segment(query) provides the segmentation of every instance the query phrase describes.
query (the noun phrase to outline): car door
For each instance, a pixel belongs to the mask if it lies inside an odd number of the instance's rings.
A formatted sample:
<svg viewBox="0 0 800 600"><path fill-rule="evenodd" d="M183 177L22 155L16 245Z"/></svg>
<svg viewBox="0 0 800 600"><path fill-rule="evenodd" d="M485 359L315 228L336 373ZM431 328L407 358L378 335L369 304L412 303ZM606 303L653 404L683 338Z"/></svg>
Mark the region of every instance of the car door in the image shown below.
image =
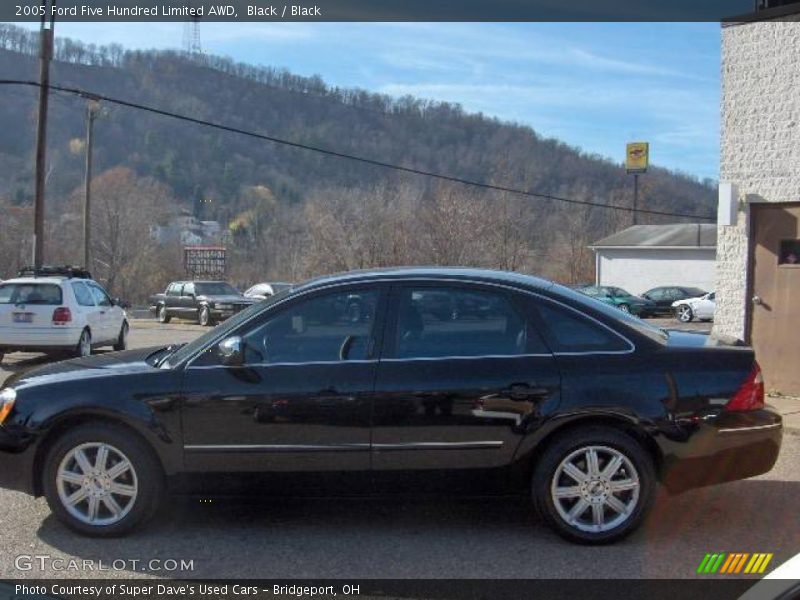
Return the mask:
<svg viewBox="0 0 800 600"><path fill-rule="evenodd" d="M518 307L513 293L495 287L466 284L412 283L394 286L382 355L376 381L372 439L374 486L382 492L415 489L477 490L494 487L494 476L480 477L479 473L496 474L510 463L529 423L548 405L558 404L560 379L556 361Z"/></svg>
<svg viewBox="0 0 800 600"><path fill-rule="evenodd" d="M96 283L88 280L86 284L93 296L96 306L97 322L100 324L97 333L92 334L93 343L101 342L106 343L116 339L122 319L118 317L116 310L121 312L120 308L115 306L108 295L103 288Z"/></svg>
<svg viewBox="0 0 800 600"><path fill-rule="evenodd" d="M181 291L181 295L178 301L181 316L185 318L193 318L197 316L197 308L196 295L194 283L190 282L183 285Z"/></svg>
<svg viewBox="0 0 800 600"><path fill-rule="evenodd" d="M184 446L186 469L213 473L248 472L267 483L284 473L291 473L293 477L281 480L281 489L337 486L338 492L369 483L370 417L385 294L378 285L319 292L283 301L264 316L237 329L244 347L244 366L223 366L213 347L193 361L186 369L183 406ZM360 298L363 309L357 317L348 312L348 302L355 294Z"/></svg>
<svg viewBox="0 0 800 600"><path fill-rule="evenodd" d="M703 297L697 304L697 317L701 319L713 319L715 308L715 293L712 292Z"/></svg>
<svg viewBox="0 0 800 600"><path fill-rule="evenodd" d="M89 328L95 341L100 341L99 336L103 336L103 326L101 310L96 304L93 293L87 285L81 281L72 281L71 285L76 301L77 305L76 309L83 318L82 319Z"/></svg>
<svg viewBox="0 0 800 600"><path fill-rule="evenodd" d="M666 288L655 288L643 296L656 304L656 310L660 313L668 313L671 309L672 298L668 296Z"/></svg>
<svg viewBox="0 0 800 600"><path fill-rule="evenodd" d="M180 300L184 283L180 282L173 282L168 286L164 300L168 315L172 316L183 317L183 312L180 304Z"/></svg>

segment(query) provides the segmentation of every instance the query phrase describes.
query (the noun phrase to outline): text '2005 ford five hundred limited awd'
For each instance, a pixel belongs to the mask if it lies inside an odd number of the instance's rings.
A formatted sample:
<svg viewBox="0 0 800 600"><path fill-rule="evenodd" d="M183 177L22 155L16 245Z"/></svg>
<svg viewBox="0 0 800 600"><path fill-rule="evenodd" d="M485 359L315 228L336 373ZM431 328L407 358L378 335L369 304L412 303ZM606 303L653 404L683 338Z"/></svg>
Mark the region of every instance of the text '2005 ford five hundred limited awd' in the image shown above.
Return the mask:
<svg viewBox="0 0 800 600"><path fill-rule="evenodd" d="M531 276L482 270L429 268L358 272L318 279L277 294L242 312L187 345L121 352L57 363L12 376L0 395L0 486L46 497L54 514L75 531L92 535L122 535L152 516L166 492L318 494L447 492L448 493L528 493L536 510L561 536L585 543L611 542L631 532L643 521L659 483L674 492L769 472L778 457L782 432L781 416L764 404L764 386L752 349L694 333L666 332L582 294Z"/></svg>

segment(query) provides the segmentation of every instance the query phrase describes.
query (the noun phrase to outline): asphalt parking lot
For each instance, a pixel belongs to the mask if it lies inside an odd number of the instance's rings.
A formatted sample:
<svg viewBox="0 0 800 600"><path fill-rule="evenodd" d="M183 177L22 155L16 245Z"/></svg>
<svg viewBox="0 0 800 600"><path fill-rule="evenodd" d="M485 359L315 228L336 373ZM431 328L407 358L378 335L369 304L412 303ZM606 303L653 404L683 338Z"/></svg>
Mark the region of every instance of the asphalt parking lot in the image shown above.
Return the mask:
<svg viewBox="0 0 800 600"><path fill-rule="evenodd" d="M44 500L0 489L0 578L78 577L327 578L691 578L706 552L774 552L773 567L800 551L800 512L796 508L800 490L800 429L787 429L779 462L769 475L670 497L660 492L648 521L633 536L611 547L574 546L560 539L533 516L524 501L515 499L370 499L273 500L172 499L147 528L121 540L97 540L73 535L51 516ZM189 340L204 330L194 325L174 322L167 326L135 321L130 336L131 347ZM0 377L44 361L33 355L12 355L5 360ZM171 561L192 561L192 570L166 571ZM53 563L51 559L76 559L76 563ZM96 570L83 568L91 560ZM101 562L108 570L97 572ZM147 565L152 559L162 563Z"/></svg>

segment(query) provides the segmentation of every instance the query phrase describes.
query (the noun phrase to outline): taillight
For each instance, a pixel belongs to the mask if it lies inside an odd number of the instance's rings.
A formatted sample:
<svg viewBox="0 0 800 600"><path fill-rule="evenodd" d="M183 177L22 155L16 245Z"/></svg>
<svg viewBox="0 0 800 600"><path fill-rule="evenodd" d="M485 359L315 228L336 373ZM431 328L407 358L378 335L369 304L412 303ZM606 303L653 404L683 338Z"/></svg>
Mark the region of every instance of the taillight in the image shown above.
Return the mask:
<svg viewBox="0 0 800 600"><path fill-rule="evenodd" d="M72 321L72 317L70 309L67 307L59 307L54 310L52 317L52 323L55 325L62 325L71 321Z"/></svg>
<svg viewBox="0 0 800 600"><path fill-rule="evenodd" d="M727 404L723 408L728 411L747 411L760 409L764 407L764 383L760 367L756 361L747 378Z"/></svg>

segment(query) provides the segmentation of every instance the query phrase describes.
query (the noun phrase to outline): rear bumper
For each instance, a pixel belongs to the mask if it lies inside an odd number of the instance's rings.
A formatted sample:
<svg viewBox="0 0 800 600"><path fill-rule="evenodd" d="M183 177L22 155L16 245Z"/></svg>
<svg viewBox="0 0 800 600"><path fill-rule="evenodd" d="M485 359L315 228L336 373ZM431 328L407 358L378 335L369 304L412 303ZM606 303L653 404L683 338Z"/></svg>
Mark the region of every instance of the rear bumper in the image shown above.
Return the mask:
<svg viewBox="0 0 800 600"><path fill-rule="evenodd" d="M683 444L669 444L669 451L665 456L661 480L670 492L676 493L695 488L748 478L766 473L772 469L777 460L782 440L783 427L781 416L770 407L761 410L737 413L723 413L712 422L700 424L690 433L688 441Z"/></svg>
<svg viewBox="0 0 800 600"><path fill-rule="evenodd" d="M59 349L67 348L76 346L80 338L82 329L77 327L39 327L21 328L1 327L0 332L0 351L13 351Z"/></svg>

